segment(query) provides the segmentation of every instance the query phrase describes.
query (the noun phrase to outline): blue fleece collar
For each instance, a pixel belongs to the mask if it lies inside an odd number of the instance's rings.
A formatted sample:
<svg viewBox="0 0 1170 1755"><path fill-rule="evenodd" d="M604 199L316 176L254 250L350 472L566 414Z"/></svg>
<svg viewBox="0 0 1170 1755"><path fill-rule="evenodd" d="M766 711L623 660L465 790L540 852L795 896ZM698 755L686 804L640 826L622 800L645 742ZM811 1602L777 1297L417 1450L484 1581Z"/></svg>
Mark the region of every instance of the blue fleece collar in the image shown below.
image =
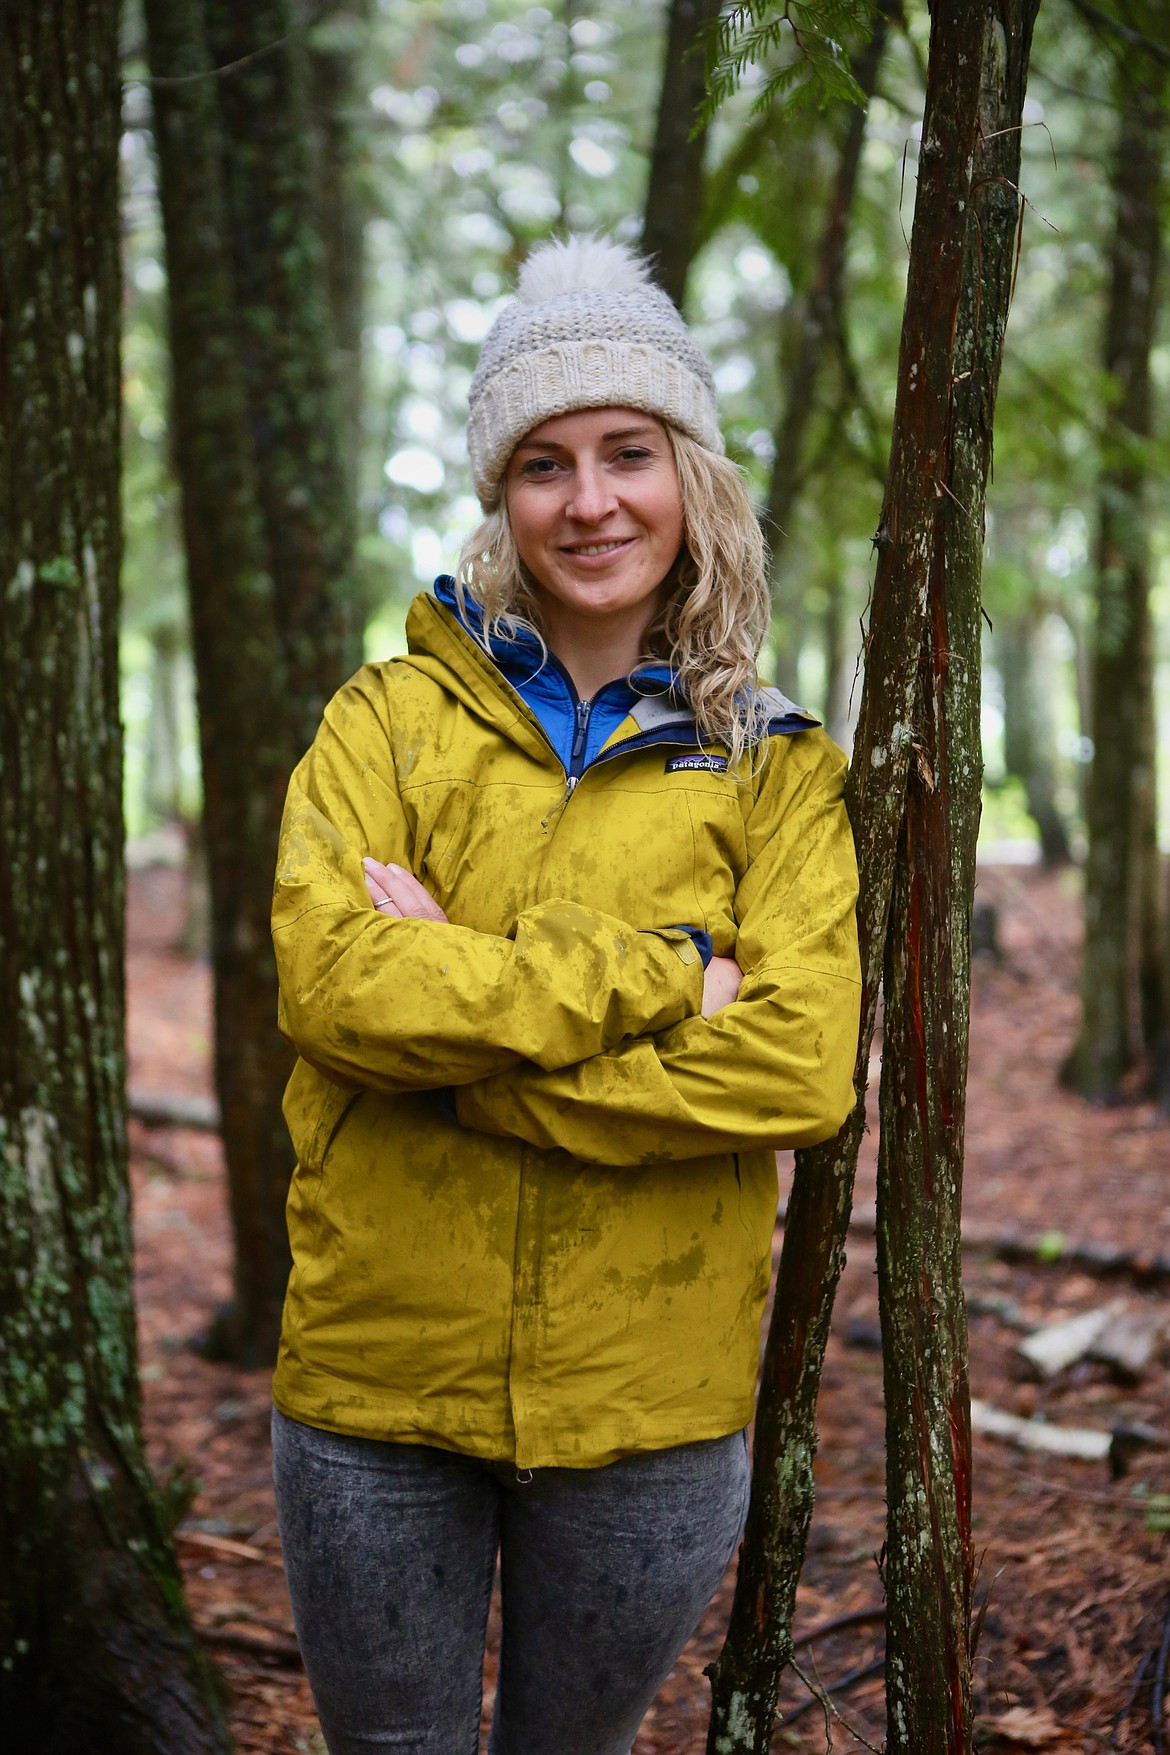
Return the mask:
<svg viewBox="0 0 1170 1755"><path fill-rule="evenodd" d="M669 694L674 686L673 670L664 662L653 662L640 666L629 676L606 683L587 703L582 701L567 670L553 652L545 656L536 637L522 629L514 640L492 635L489 652L500 671L532 711L568 774L579 775L592 764L610 737L642 697ZM434 581L434 595L482 648L484 644L482 610L466 593L461 611L452 576L442 575Z"/></svg>

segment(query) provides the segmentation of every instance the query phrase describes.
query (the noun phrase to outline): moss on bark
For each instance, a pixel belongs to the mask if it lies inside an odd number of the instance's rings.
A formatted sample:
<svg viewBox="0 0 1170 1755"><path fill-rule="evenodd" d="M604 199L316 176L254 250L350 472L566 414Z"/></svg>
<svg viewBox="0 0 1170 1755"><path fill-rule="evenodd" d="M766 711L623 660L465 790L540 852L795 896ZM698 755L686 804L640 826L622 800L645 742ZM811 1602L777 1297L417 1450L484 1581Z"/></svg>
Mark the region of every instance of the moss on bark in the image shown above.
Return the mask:
<svg viewBox="0 0 1170 1755"><path fill-rule="evenodd" d="M0 481L0 755L0 966L6 1027L0 1034L0 1711L8 1746L47 1755L196 1755L229 1747L217 1695L186 1618L174 1553L141 1447L124 1109L123 888L118 659L119 477L118 8L113 0L47 0L36 6L5 6L0 31L0 417L5 465Z"/></svg>

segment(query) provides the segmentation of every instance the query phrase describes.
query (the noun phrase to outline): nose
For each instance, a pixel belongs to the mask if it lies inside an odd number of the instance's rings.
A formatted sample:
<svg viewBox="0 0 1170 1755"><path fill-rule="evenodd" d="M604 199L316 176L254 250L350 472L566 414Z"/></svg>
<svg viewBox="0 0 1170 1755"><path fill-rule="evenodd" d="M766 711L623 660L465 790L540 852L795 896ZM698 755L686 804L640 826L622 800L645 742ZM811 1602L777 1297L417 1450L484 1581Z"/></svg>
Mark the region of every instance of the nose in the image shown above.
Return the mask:
<svg viewBox="0 0 1170 1755"><path fill-rule="evenodd" d="M565 505L566 515L575 521L586 524L598 524L614 509L616 498L613 485L603 468L594 459L578 460L573 473L570 493Z"/></svg>

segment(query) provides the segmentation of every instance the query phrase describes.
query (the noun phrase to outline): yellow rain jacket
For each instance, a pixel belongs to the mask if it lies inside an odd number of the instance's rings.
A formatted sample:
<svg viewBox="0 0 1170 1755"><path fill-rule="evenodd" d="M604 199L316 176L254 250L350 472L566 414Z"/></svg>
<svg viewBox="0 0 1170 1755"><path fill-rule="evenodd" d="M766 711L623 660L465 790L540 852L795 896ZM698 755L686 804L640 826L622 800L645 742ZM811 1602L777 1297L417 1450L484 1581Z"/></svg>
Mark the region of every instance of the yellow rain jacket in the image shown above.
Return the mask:
<svg viewBox="0 0 1170 1755"><path fill-rule="evenodd" d="M850 1109L859 999L854 849L841 799L844 756L823 732L776 696L778 725L756 774L700 749L692 719L671 697L639 700L574 786L532 710L447 606L422 595L408 617L409 657L365 667L335 698L289 789L273 908L283 1028L300 1053L284 1104L298 1159L287 1210L294 1258L273 1395L285 1415L338 1433L429 1444L522 1466L599 1466L624 1454L729 1434L751 1418L777 1197L774 1151L831 1137ZM368 900L361 861L365 854L409 868L446 910L450 924L383 917ZM701 957L684 926L698 929L745 971L738 1001L703 1020Z"/></svg>

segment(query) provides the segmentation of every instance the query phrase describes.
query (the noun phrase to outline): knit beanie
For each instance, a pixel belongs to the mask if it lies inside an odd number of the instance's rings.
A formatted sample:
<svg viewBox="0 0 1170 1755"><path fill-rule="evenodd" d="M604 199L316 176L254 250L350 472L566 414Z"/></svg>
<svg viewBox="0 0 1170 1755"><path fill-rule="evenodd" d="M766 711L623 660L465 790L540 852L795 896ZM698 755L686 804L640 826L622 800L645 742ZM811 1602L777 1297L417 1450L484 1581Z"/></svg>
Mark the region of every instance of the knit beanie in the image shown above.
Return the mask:
<svg viewBox="0 0 1170 1755"><path fill-rule="evenodd" d="M477 494L485 512L498 506L503 476L514 448L523 436L551 416L585 408L626 406L655 414L712 451L723 452L711 366L691 338L672 300L653 283L647 263L623 244L586 234L545 243L532 252L520 271L516 298L502 309L485 339L469 392L468 446Z"/></svg>

